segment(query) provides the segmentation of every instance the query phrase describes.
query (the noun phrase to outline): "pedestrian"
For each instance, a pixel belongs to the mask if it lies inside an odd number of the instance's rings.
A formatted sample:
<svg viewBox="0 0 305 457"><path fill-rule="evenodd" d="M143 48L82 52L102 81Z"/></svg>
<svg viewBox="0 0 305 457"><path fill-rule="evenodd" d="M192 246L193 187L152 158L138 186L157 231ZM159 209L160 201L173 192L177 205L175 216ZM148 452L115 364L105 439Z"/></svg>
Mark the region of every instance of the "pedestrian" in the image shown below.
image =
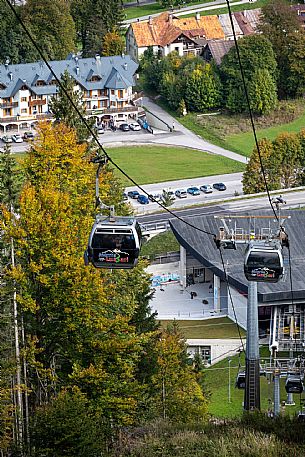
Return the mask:
<svg viewBox="0 0 305 457"><path fill-rule="evenodd" d="M173 132L175 129L175 122L173 121L172 128Z"/></svg>

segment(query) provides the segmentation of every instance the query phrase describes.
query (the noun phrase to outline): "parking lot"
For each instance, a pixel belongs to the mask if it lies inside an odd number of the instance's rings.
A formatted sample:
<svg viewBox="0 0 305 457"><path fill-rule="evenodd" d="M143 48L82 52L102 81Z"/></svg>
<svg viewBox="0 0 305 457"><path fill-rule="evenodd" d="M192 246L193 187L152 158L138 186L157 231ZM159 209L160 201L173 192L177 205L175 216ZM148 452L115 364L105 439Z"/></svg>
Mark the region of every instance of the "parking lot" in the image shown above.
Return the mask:
<svg viewBox="0 0 305 457"><path fill-rule="evenodd" d="M175 199L170 208L180 208L193 205L205 203L209 203L216 200L221 200L235 196L242 195L242 173L234 173L234 174L188 179L163 183L159 183L141 186L145 191L152 195L158 194L162 195L163 189L176 193L177 190L182 189L186 190L191 187L199 187L205 185L212 185L221 182L225 184L226 190L222 191L212 188L212 193L205 193L200 191L199 195L191 195L190 193L186 193L186 197L180 198L175 195ZM135 213L140 214L157 211L160 207L157 203L149 201L149 204L141 204L135 199L129 197L128 201L134 209ZM126 188L125 192L127 193L131 191L137 191L141 194L143 194L142 190L134 186Z"/></svg>

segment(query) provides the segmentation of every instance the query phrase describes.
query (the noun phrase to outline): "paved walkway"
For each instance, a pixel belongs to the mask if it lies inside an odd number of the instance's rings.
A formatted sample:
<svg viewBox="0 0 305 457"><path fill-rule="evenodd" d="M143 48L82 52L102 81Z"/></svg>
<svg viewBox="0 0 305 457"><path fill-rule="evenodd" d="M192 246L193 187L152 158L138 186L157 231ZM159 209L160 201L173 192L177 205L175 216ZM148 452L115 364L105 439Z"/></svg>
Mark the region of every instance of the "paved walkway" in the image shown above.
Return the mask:
<svg viewBox="0 0 305 457"><path fill-rule="evenodd" d="M174 124L175 128L173 133L168 133L161 135L156 135L153 141L154 143L189 147L200 150L223 156L242 163L247 163L247 158L239 154L233 152L212 144L206 141L185 127L158 105L148 98L144 97L142 102L143 106L148 108L153 113L166 122L171 126Z"/></svg>

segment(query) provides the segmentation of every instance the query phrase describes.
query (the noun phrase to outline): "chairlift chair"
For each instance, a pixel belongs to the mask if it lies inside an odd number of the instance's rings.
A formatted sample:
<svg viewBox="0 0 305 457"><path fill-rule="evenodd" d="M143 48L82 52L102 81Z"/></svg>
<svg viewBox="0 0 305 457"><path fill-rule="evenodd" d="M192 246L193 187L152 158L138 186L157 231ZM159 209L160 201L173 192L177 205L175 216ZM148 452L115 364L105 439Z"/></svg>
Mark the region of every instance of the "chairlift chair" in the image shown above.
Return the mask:
<svg viewBox="0 0 305 457"><path fill-rule="evenodd" d="M241 389L245 389L246 379L246 375L245 371L240 371L237 375L235 385L236 388Z"/></svg>
<svg viewBox="0 0 305 457"><path fill-rule="evenodd" d="M288 375L286 379L285 388L287 393L296 393L300 394L303 392L304 388L303 382L300 376L301 375L289 374Z"/></svg>
<svg viewBox="0 0 305 457"><path fill-rule="evenodd" d="M135 219L131 217L113 216L106 218L104 216L98 215L92 228L89 238L87 250L85 251L84 260L86 265L92 263L95 268L116 269L130 269L136 266L138 259L141 243L141 231L139 223Z"/></svg>
<svg viewBox="0 0 305 457"><path fill-rule="evenodd" d="M282 278L284 270L283 262L282 249L279 244L269 244L265 245L261 244L250 243L246 251L244 266L244 273L248 281L263 282L276 283Z"/></svg>

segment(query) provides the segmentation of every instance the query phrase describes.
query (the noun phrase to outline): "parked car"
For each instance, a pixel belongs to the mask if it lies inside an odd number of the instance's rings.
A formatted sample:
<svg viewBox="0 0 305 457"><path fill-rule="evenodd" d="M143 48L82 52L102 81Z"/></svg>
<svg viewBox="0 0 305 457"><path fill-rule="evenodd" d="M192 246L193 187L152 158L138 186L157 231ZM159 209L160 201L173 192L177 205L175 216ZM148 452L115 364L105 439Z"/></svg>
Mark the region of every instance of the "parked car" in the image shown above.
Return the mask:
<svg viewBox="0 0 305 457"><path fill-rule="evenodd" d="M104 127L103 127L99 125L98 127L97 125L97 133L100 134L104 134L105 132L105 131Z"/></svg>
<svg viewBox="0 0 305 457"><path fill-rule="evenodd" d="M26 131L24 134L23 138L25 141L29 141L34 140L34 133L30 131Z"/></svg>
<svg viewBox="0 0 305 457"><path fill-rule="evenodd" d="M187 193L185 189L178 189L175 191L175 195L179 198L187 198Z"/></svg>
<svg viewBox="0 0 305 457"><path fill-rule="evenodd" d="M194 196L196 195L200 195L200 192L198 188L194 186L193 187L189 187L187 190L187 194L188 192L189 194Z"/></svg>
<svg viewBox="0 0 305 457"><path fill-rule="evenodd" d="M147 196L143 195L139 195L137 199L139 203L144 204L149 204L149 200Z"/></svg>
<svg viewBox="0 0 305 457"><path fill-rule="evenodd" d="M129 125L127 123L123 123L119 126L120 130L125 131L129 131Z"/></svg>
<svg viewBox="0 0 305 457"><path fill-rule="evenodd" d="M10 136L6 135L2 137L2 141L5 143L12 143L12 138Z"/></svg>
<svg viewBox="0 0 305 457"><path fill-rule="evenodd" d="M213 188L218 189L216 190L222 191L226 190L226 188L225 184L220 182L221 183L215 183L213 184Z"/></svg>
<svg viewBox="0 0 305 457"><path fill-rule="evenodd" d="M140 195L138 191L130 191L127 193L128 197L129 197L133 199L137 199L139 195Z"/></svg>
<svg viewBox="0 0 305 457"><path fill-rule="evenodd" d="M212 193L213 191L212 186L210 185L202 185L201 187L200 185L200 190L205 193Z"/></svg>
<svg viewBox="0 0 305 457"><path fill-rule="evenodd" d="M158 194L152 194L154 195L150 195L149 198L151 201L156 202L154 201L160 202L162 199L162 195Z"/></svg>
<svg viewBox="0 0 305 457"><path fill-rule="evenodd" d="M130 123L129 126L130 129L134 131L139 131L141 130L141 126L137 123Z"/></svg>
<svg viewBox="0 0 305 457"><path fill-rule="evenodd" d="M12 140L17 143L22 143L23 141L23 140L20 134L16 134L12 135Z"/></svg>

